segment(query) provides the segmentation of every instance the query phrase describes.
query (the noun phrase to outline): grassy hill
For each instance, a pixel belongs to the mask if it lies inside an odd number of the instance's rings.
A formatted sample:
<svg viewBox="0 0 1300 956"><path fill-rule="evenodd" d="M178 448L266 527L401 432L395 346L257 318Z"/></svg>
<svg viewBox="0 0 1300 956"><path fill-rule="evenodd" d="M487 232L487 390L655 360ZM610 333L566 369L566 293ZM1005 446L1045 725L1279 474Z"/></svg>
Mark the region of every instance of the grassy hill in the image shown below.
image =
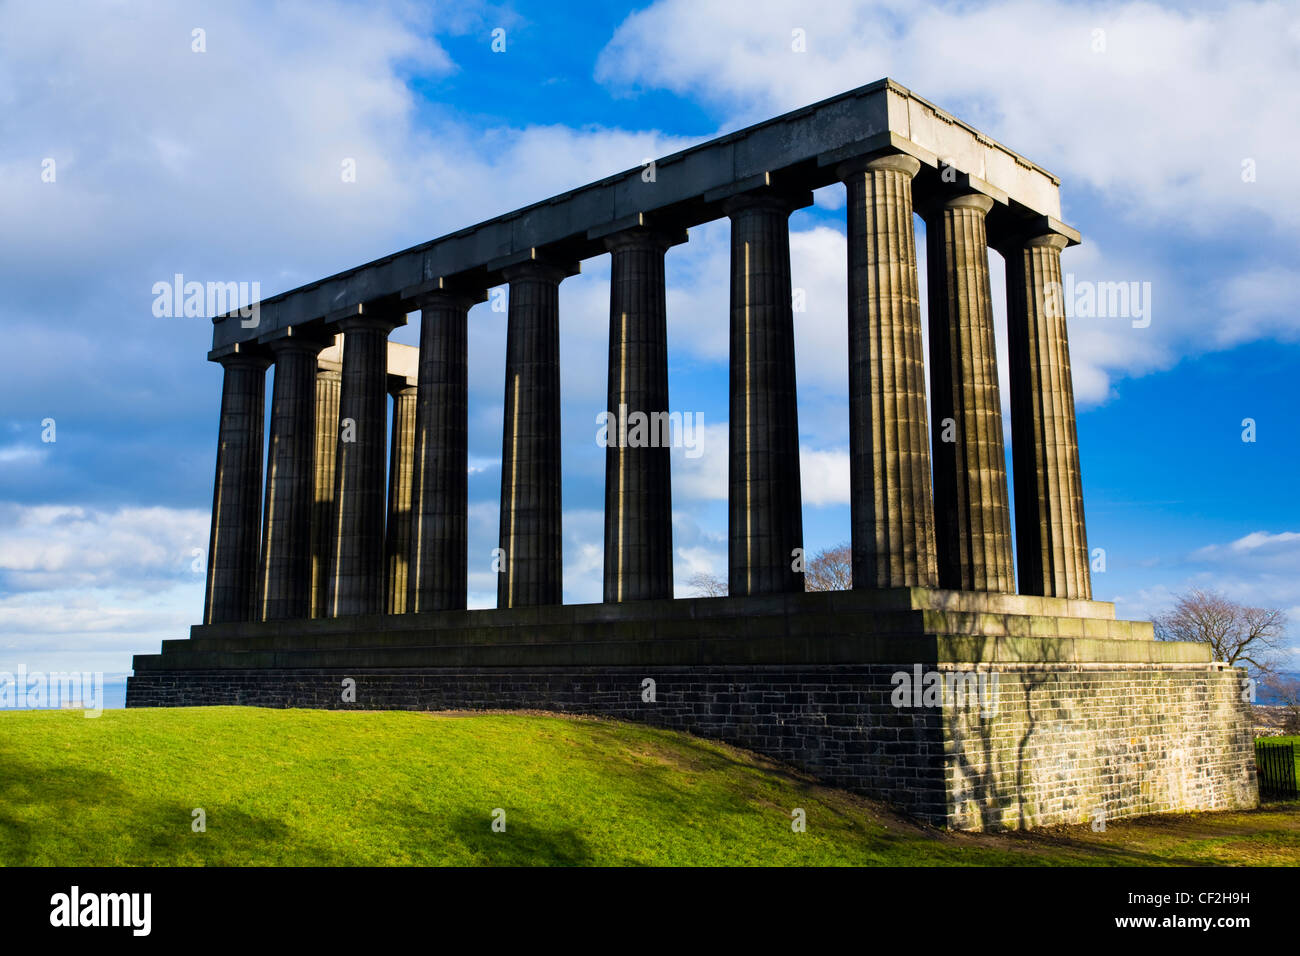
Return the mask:
<svg viewBox="0 0 1300 956"><path fill-rule="evenodd" d="M1294 865L1300 858L1300 814L1294 806L1246 813L1183 815L1112 824L1104 834L1080 827L1011 835L951 834L916 825L869 801L829 788L747 752L684 735L635 725L532 714L446 714L202 708L197 709L108 711L95 720L76 712L0 713L0 865L268 864L277 865L534 864L996 865L1249 863ZM806 811L806 832L791 831L793 809ZM205 811L206 833L192 830L193 810ZM505 832L493 832L493 813L504 809Z"/></svg>

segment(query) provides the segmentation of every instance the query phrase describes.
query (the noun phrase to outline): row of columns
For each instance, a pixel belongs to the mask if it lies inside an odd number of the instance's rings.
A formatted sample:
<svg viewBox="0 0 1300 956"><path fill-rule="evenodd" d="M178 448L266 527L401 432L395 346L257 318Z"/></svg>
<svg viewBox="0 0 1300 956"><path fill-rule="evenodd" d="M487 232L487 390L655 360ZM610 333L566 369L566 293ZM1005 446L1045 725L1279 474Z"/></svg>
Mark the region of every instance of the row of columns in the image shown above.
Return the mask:
<svg viewBox="0 0 1300 956"><path fill-rule="evenodd" d="M336 323L345 338L341 373L316 368L324 340L288 335L260 351L226 355L205 622L445 610L465 607L467 536L467 312L484 294L439 286L418 296L421 324L418 387L399 382L386 392L387 334L405 320L400 305L362 309ZM1015 588L985 223L992 199L957 187L920 210L927 226L931 422L927 421L912 183L920 163L908 155L890 154L844 164L836 171L847 190L851 525L854 587L930 587L1009 592ZM811 201L811 193L763 188L731 196L721 205L731 224L729 438L729 586L732 595L802 590L802 524L788 216ZM1006 260L1020 589L1023 593L1091 597L1065 318L1053 301L1065 238L1046 229L1000 246ZM502 270L510 286L503 427L498 607L556 604L562 601L560 427L559 285L578 265L534 256ZM610 414L668 412L664 255L686 234L639 226L605 237L611 263L608 401ZM672 597L670 462L667 443L635 447L612 440L606 459L604 598L610 602ZM261 496L264 369L276 364L265 497ZM389 394L393 402L390 464L384 458Z"/></svg>

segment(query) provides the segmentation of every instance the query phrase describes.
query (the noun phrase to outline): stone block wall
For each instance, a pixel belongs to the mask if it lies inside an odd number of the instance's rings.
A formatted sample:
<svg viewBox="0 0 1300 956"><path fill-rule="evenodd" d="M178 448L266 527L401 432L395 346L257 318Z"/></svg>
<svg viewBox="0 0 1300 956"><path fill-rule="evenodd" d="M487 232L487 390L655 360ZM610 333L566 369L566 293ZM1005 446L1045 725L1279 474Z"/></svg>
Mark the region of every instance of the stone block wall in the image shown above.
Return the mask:
<svg viewBox="0 0 1300 956"><path fill-rule="evenodd" d="M945 709L943 727L950 826L960 829L1023 828L1064 823L1100 823L1128 816L1183 810L1222 810L1258 804L1250 707L1242 698L1243 671L1208 665L1148 665L1080 664L1052 666L998 665L998 706L995 718L983 717L974 701Z"/></svg>
<svg viewBox="0 0 1300 956"><path fill-rule="evenodd" d="M939 706L895 706L896 674L914 672L907 664L765 666L719 665L684 668L460 668L332 670L297 669L145 672L129 679L127 706L242 705L366 710L540 709L637 721L727 742L793 765L830 784L892 804L929 823L963 829L1019 827L1085 822L1100 810L1110 819L1164 810L1248 808L1257 802L1248 708L1240 699L1240 674L1211 665L1076 665L1070 664L980 665L979 670L997 672L996 707L952 695ZM356 702L343 702L343 680L356 680ZM646 701L646 678L654 681L654 701Z"/></svg>

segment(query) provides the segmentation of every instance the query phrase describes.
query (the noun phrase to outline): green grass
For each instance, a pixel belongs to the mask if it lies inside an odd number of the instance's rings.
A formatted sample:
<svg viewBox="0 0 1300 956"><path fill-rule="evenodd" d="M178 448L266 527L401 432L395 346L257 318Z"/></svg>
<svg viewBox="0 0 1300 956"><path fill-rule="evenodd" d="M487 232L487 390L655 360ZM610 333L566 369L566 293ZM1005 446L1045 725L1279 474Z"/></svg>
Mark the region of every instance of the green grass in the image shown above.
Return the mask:
<svg viewBox="0 0 1300 956"><path fill-rule="evenodd" d="M530 714L447 714L200 708L112 711L90 720L78 712L12 712L0 714L0 863L8 865L715 864L998 865L1250 863L1294 865L1300 858L1300 814L1294 806L1227 814L1190 814L1111 824L1103 834L1082 826L1018 834L951 834L916 825L881 806L815 782L752 754L680 734L635 725ZM806 810L807 832L793 833L792 809ZM190 828L195 807L206 811L206 833ZM494 809L505 809L506 831L492 832Z"/></svg>

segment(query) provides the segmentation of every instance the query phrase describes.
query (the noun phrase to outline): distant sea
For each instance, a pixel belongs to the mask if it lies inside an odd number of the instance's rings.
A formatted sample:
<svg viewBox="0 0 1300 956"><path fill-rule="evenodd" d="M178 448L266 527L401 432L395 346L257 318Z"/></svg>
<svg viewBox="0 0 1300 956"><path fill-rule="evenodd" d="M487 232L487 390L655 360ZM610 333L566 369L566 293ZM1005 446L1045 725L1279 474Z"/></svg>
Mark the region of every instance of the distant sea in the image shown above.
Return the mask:
<svg viewBox="0 0 1300 956"><path fill-rule="evenodd" d="M103 709L121 709L125 707L126 685L126 677L111 678L105 677L103 683L103 701L101 705ZM62 709L57 703L51 707L39 708L33 707L24 699L23 706L12 709Z"/></svg>

